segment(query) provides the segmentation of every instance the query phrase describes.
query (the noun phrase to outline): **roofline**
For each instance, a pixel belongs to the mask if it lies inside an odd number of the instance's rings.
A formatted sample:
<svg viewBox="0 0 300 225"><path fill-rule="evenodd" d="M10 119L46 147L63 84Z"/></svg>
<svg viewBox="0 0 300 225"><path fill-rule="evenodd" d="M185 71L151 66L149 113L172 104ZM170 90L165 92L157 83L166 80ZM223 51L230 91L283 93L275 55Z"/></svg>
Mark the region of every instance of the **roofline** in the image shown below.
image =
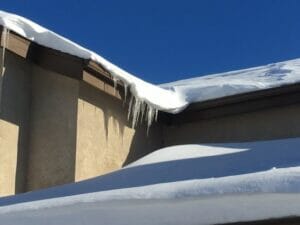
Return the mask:
<svg viewBox="0 0 300 225"><path fill-rule="evenodd" d="M25 38L13 31L10 31L7 44L6 49L20 57L51 71L53 71L71 78L83 81L92 86L101 90L110 95L119 99L122 99L124 94L124 87L122 83L118 82L115 91L113 78L111 74L100 65L94 61L88 59L84 59L76 56L43 46ZM1 38L3 35L3 26L0 25L0 32ZM1 47L3 47L3 43L1 41Z"/></svg>
<svg viewBox="0 0 300 225"><path fill-rule="evenodd" d="M178 114L174 115L163 115L168 124L172 125L176 125L184 123L198 121L200 120L226 116L237 114L246 113L276 107L280 107L300 103L300 83L296 83L278 87L262 90L234 95L190 104L185 110Z"/></svg>
<svg viewBox="0 0 300 225"><path fill-rule="evenodd" d="M15 54L40 66L47 69L78 80L81 80L92 86L105 92L106 93L119 99L123 99L124 95L124 88L122 83L118 82L116 92L114 89L114 83L112 75L101 65L93 60L85 59L43 46L25 38L16 33L11 30L9 37L7 49ZM268 89L233 95L191 104L182 112L176 115L160 112L160 120L166 123L175 124L190 122L198 120L205 119L239 113L254 111L267 108L292 104L300 102L300 83L296 83ZM0 26L0 34L3 35L3 26Z"/></svg>

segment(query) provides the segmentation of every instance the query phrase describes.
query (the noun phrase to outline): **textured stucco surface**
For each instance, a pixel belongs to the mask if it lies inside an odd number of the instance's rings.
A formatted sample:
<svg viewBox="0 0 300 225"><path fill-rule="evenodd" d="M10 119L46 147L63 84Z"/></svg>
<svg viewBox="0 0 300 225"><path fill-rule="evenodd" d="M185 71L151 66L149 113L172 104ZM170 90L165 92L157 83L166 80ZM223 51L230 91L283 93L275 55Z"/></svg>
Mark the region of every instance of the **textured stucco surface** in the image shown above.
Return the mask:
<svg viewBox="0 0 300 225"><path fill-rule="evenodd" d="M147 137L145 132L143 132L143 138L139 139L137 144L133 145L133 139L136 138L135 133L135 129L132 129L127 119L127 109L123 105L122 101L96 89L82 82L80 85L78 104L77 137L76 162L76 176L75 180L77 181L107 173L117 169L121 168L126 161L130 151L138 152L139 149L145 154L156 148L162 147L158 139L153 141L145 140L147 139L151 139L154 135ZM147 128L143 127L144 131Z"/></svg>
<svg viewBox="0 0 300 225"><path fill-rule="evenodd" d="M31 112L30 138L28 166L27 183L27 190L33 190L75 181L74 180L76 137L77 103L78 85L78 81L46 70L34 65L32 75L32 89Z"/></svg>
<svg viewBox="0 0 300 225"><path fill-rule="evenodd" d="M274 139L297 137L300 137L300 104L290 105L290 106L271 108L254 112L238 114L211 119L198 121L193 123L188 123L171 127L164 127L164 137L165 145L169 145L189 143L200 143L237 142L250 141Z"/></svg>
<svg viewBox="0 0 300 225"><path fill-rule="evenodd" d="M7 51L5 55L5 72L1 82L2 82L0 107L0 195L6 195L13 194L24 191L25 185L25 179L27 163L28 135L29 120L30 98L31 78L27 75L30 74L31 68L30 64L19 57Z"/></svg>
<svg viewBox="0 0 300 225"><path fill-rule="evenodd" d="M18 126L8 122L0 120L0 196L9 195L15 194L15 181L17 165L17 157L18 145L17 147L18 139Z"/></svg>

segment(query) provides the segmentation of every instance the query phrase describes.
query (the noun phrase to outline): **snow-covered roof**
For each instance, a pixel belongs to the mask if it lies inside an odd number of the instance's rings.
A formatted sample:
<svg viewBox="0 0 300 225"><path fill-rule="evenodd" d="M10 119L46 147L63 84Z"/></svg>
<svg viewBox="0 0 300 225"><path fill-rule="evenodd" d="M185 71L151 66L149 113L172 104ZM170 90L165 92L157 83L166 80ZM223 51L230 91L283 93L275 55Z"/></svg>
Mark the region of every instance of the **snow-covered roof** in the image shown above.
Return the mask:
<svg viewBox="0 0 300 225"><path fill-rule="evenodd" d="M169 83L160 85L162 87L178 93L189 103L201 102L209 100L216 99L223 97L236 95L244 93L254 92L260 90L264 90L283 86L298 83L300 82L300 59L295 59L283 62L273 63L268 65L222 73L198 77Z"/></svg>
<svg viewBox="0 0 300 225"><path fill-rule="evenodd" d="M44 46L85 59L90 59L104 67L113 77L114 81L119 81L123 82L125 89L128 87L136 100L132 107L137 110L133 110L133 117L138 117L138 111L142 104L147 104L148 116L153 118L155 111L159 110L171 113L177 113L186 108L189 104L243 93L267 89L300 82L300 59L298 59L242 70L206 76L174 82L157 86L144 81L136 76L129 73L106 60L98 54L79 45L39 25L23 17L2 11L0 11L0 24L8 29L13 31L25 38Z"/></svg>
<svg viewBox="0 0 300 225"><path fill-rule="evenodd" d="M158 150L118 171L81 182L4 198L0 198L0 224L28 225L35 224L69 224L99 224L99 220L104 224L200 224L212 224L270 219L294 216L300 216L300 138L242 143L210 144L175 146Z"/></svg>
<svg viewBox="0 0 300 225"><path fill-rule="evenodd" d="M59 35L23 17L2 11L0 11L0 25L15 32L25 38L41 45L47 47L85 59L90 59L104 67L113 77L115 81L120 81L124 83L125 88L128 87L133 95L140 101L145 102L149 107L172 113L178 112L187 106L188 103L177 93L146 82L139 78L123 70L105 59L98 54L79 45Z"/></svg>

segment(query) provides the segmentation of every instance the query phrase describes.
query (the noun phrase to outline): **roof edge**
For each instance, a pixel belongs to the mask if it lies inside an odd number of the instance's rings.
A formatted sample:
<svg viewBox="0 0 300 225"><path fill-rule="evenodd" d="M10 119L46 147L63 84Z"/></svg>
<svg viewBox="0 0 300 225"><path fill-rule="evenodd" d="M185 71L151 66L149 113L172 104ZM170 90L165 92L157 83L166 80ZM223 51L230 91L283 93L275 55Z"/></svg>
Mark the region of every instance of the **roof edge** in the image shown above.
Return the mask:
<svg viewBox="0 0 300 225"><path fill-rule="evenodd" d="M122 82L117 82L117 92L114 91L114 83L113 76L102 66L93 60L89 60L40 45L23 37L11 30L7 47L7 49L15 54L40 66L50 70L72 78L83 81L107 93L120 99L124 96L124 87ZM175 114L160 112L160 121L172 124L184 123L204 119L234 114L259 110L277 106L292 104L300 101L300 84L296 83L267 89L233 95L190 104L186 109L179 113ZM0 25L0 32L2 37L4 27ZM2 41L0 46L4 47Z"/></svg>

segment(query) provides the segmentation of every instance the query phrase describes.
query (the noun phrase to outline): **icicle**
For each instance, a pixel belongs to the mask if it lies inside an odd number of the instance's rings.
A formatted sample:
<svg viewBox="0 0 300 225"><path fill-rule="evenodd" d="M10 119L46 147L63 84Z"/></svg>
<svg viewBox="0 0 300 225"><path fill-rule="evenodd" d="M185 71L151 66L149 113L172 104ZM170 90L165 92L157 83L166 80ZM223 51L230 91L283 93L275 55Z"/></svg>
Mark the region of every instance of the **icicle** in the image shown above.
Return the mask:
<svg viewBox="0 0 300 225"><path fill-rule="evenodd" d="M158 109L155 109L155 117L154 115L155 119L155 122L157 122L158 116Z"/></svg>
<svg viewBox="0 0 300 225"><path fill-rule="evenodd" d="M128 86L126 82L123 82L124 90L124 94L123 107L126 103L127 98Z"/></svg>
<svg viewBox="0 0 300 225"><path fill-rule="evenodd" d="M141 103L140 112L141 116L140 117L140 121L142 124L144 117L145 113L147 105L147 104L143 102Z"/></svg>
<svg viewBox="0 0 300 225"><path fill-rule="evenodd" d="M141 101L137 98L135 98L135 101L133 109L132 122L132 126L133 128L136 127L138 119L139 119L139 117L141 109L140 106L141 108Z"/></svg>
<svg viewBox="0 0 300 225"><path fill-rule="evenodd" d="M131 118L132 128L135 128L139 122L143 123L145 121L147 128L147 135L152 124L154 120L157 121L158 115L158 110L153 107L142 100L133 95L132 94L129 101L128 112L128 120L130 120Z"/></svg>
<svg viewBox="0 0 300 225"><path fill-rule="evenodd" d="M154 115L154 108L152 106L148 105L147 110L147 119L146 117L147 121L147 135L149 131L149 129L153 121Z"/></svg>
<svg viewBox="0 0 300 225"><path fill-rule="evenodd" d="M5 71L4 63L5 59L5 52L7 47L9 34L9 30L5 27L4 26L2 35L1 40L1 42L3 47L2 49L1 64L0 68L1 72L1 76L3 76Z"/></svg>
<svg viewBox="0 0 300 225"><path fill-rule="evenodd" d="M135 96L131 95L128 108L128 119L129 121L132 113L133 107L133 105L134 97Z"/></svg>
<svg viewBox="0 0 300 225"><path fill-rule="evenodd" d="M4 26L1 38L2 47L2 51L0 65L0 70L1 74L0 81L0 111L1 109L2 94L3 84L3 78L5 70L5 53L8 43L9 33L10 31L5 27Z"/></svg>
<svg viewBox="0 0 300 225"><path fill-rule="evenodd" d="M118 79L115 77L113 77L114 89L114 95L116 95L116 92L118 83Z"/></svg>

